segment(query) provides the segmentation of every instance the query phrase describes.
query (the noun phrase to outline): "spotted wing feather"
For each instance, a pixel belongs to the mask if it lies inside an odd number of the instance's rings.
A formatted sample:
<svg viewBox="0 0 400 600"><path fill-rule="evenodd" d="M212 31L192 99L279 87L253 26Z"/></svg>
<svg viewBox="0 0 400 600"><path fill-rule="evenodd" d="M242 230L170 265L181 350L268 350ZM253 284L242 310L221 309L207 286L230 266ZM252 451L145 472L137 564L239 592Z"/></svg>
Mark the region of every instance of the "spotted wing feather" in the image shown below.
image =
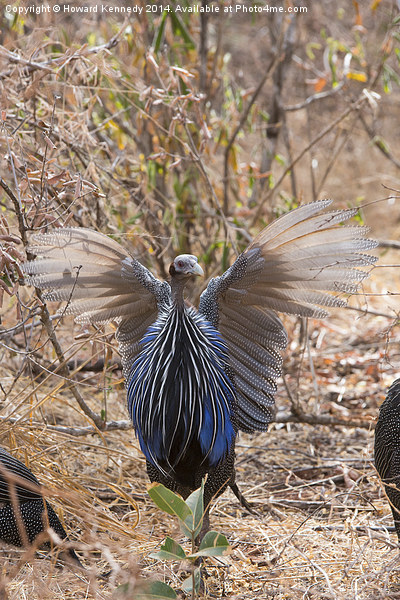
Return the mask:
<svg viewBox="0 0 400 600"><path fill-rule="evenodd" d="M0 540L9 544L17 546L23 546L25 541L32 543L39 534L43 534L48 524L61 539L67 538L67 534L57 515L48 502L43 499L40 489L40 483L33 473L21 462L0 446ZM79 564L81 564L74 550L69 549L66 554ZM15 507L12 486L14 486L18 508ZM50 547L49 542L45 542L43 547ZM22 535L21 527L25 530L25 535ZM25 480L29 487L24 486Z"/></svg>
<svg viewBox="0 0 400 600"><path fill-rule="evenodd" d="M138 343L149 325L156 320L159 306L168 303L170 299L170 286L158 280L117 242L98 232L83 228L61 228L48 233L34 235L29 251L39 257L35 260L25 263L24 267L28 283L45 291L44 298L53 301L66 301L67 305L62 309L62 313L75 315L78 322L84 323L99 324L114 320L120 325L116 336L119 340L125 369L129 370L130 365L138 351Z"/></svg>
<svg viewBox="0 0 400 600"><path fill-rule="evenodd" d="M32 500L42 499L39 489L40 485L36 477L24 464L2 448L0 448L0 502L11 502L10 487L10 483L15 485L15 489L18 501L21 502ZM25 487L22 482L13 481L12 476L16 476L21 479L27 481L30 487ZM31 488L37 486L37 491Z"/></svg>
<svg viewBox="0 0 400 600"><path fill-rule="evenodd" d="M367 229L363 227L344 227L339 224L355 215L357 209L321 212L331 204L331 200L321 200L301 206L278 219L262 231L222 276L211 280L201 297L199 311L220 331L228 346L237 392L237 416L239 428L246 431L265 430L273 415L274 396L276 389L275 381L280 374L282 359L279 351L285 348L287 341L285 330L274 311L306 317L323 317L328 314L324 307L344 306L346 302L342 294L354 294L367 273L355 268L373 265L377 258L364 253L377 246L375 241L364 238Z"/></svg>

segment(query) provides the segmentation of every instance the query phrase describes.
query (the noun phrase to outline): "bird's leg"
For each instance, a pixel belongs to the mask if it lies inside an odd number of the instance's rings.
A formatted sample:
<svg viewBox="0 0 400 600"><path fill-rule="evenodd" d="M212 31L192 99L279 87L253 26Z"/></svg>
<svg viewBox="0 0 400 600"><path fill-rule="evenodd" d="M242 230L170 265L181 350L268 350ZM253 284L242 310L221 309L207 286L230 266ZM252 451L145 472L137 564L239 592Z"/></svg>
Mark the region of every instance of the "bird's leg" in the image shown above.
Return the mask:
<svg viewBox="0 0 400 600"><path fill-rule="evenodd" d="M244 496L239 489L236 483L234 483L229 485L242 506L248 510L251 514L256 514L255 512Z"/></svg>

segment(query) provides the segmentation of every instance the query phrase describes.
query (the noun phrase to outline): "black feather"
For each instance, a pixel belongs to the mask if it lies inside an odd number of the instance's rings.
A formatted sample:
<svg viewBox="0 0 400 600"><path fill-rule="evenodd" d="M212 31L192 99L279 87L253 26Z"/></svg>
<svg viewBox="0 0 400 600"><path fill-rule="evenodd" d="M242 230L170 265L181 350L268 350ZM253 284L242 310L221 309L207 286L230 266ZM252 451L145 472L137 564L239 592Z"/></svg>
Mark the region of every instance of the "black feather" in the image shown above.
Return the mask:
<svg viewBox="0 0 400 600"><path fill-rule="evenodd" d="M376 468L385 486L385 490L390 503L396 530L400 542L400 379L396 379L388 390L387 396L380 409L379 416L375 432L375 439L374 456Z"/></svg>
<svg viewBox="0 0 400 600"><path fill-rule="evenodd" d="M24 546L25 541L32 545L38 535L44 532L49 525L61 539L67 539L67 534L58 517L49 503L43 499L39 482L33 473L20 461L14 457L4 449L0 447L0 501L2 505L0 509L0 539L8 544L20 547ZM73 550L68 550L69 557L80 564L79 558ZM43 548L50 548L50 542L43 543ZM24 481L28 482L26 487Z"/></svg>

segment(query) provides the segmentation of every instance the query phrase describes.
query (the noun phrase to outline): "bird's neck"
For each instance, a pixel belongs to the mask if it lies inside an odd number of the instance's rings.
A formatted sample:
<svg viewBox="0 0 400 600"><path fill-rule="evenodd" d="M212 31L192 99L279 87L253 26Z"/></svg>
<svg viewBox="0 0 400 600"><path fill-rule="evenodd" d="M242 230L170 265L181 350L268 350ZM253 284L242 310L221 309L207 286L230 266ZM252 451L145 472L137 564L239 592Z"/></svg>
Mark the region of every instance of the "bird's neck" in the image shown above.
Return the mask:
<svg viewBox="0 0 400 600"><path fill-rule="evenodd" d="M183 312L185 308L184 297L183 293L185 285L185 280L179 280L173 277L171 280L171 289L173 306L180 312Z"/></svg>

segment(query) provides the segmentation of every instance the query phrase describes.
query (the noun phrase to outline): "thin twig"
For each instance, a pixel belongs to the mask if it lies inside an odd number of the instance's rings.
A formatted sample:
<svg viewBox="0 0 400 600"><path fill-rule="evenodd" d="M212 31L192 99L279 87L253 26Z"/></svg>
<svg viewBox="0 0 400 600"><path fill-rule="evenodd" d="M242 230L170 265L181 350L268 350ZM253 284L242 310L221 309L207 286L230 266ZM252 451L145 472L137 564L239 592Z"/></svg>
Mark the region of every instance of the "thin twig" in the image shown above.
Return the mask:
<svg viewBox="0 0 400 600"><path fill-rule="evenodd" d="M356 420L340 418L327 415L322 415L308 414L301 411L301 409L297 409L296 414L292 412L278 412L275 417L274 422L277 423L305 423L315 425L322 425L331 427L338 426L342 427L359 428L370 430L375 428L375 420L361 420L363 419Z"/></svg>
<svg viewBox="0 0 400 600"><path fill-rule="evenodd" d="M294 105L288 105L283 107L284 112L291 112L300 110L310 106L313 102L321 100L335 95L343 88L344 84L344 79L335 87L327 91L317 93L308 97L306 100Z"/></svg>
<svg viewBox="0 0 400 600"><path fill-rule="evenodd" d="M118 44L128 24L128 19L126 19L118 32L106 43L91 48L84 45L72 54L64 54L63 56L47 60L42 62L38 62L26 59L23 58L16 53L9 50L3 46L0 49L0 53L11 62L22 65L27 69L28 73L39 70L49 73L54 73L54 67L63 68L67 62L80 59L91 54L96 54L102 51L109 50ZM3 79L11 75L11 71L0 73L0 79Z"/></svg>
<svg viewBox="0 0 400 600"><path fill-rule="evenodd" d="M383 141L382 137L377 135L368 124L362 114L360 114L360 120L365 130L369 136L372 142L378 150L400 170L400 162L393 154L388 147Z"/></svg>
<svg viewBox="0 0 400 600"><path fill-rule="evenodd" d="M285 177L312 147L330 132L349 115L353 112L359 110L360 108L367 100L366 96L362 95L358 100L354 102L331 123L327 126L316 136L303 149L291 163L287 166L282 174L276 182L273 188L266 193L263 198L260 199L259 205L255 215L252 221L253 226L257 223L262 213L265 203L280 186Z"/></svg>
<svg viewBox="0 0 400 600"><path fill-rule="evenodd" d="M333 150L332 154L323 174L319 182L316 192L316 200L319 196L328 176L332 169L342 149L345 145L352 135L358 118L354 118L353 122L348 129L347 133L343 137L341 141L337 146L336 150Z"/></svg>
<svg viewBox="0 0 400 600"><path fill-rule="evenodd" d="M228 214L229 202L228 187L229 189L229 180L228 176L229 168L229 158L230 152L237 136L241 130L247 118L250 111L262 89L281 58L279 55L275 55L271 60L263 77L259 83L242 115L240 120L231 137L229 140L224 153L224 190L223 211L226 216Z"/></svg>
<svg viewBox="0 0 400 600"><path fill-rule="evenodd" d="M400 242L393 240L387 240L382 239L378 240L380 248L381 247L386 248L390 248L400 250Z"/></svg>
<svg viewBox="0 0 400 600"><path fill-rule="evenodd" d="M66 359L56 336L53 324L48 310L46 305L43 301L41 291L36 289L37 296L42 304L41 311L41 320L46 330L49 339L53 346L60 364L59 373L64 377L69 379L69 370L66 363ZM28 248L27 228L24 221L22 210L20 210L20 204L16 196L5 182L0 177L0 185L10 198L14 206L15 213L17 217L19 227L19 231L25 248ZM104 425L102 418L89 407L84 400L80 392L76 383L71 381L70 389L81 409L95 424L99 429L103 429ZM27 255L29 259L33 258L28 251Z"/></svg>
<svg viewBox="0 0 400 600"><path fill-rule="evenodd" d="M44 424L38 421L29 420L29 425L22 423L20 417L14 417L0 416L0 422L7 423L18 424L26 426L33 430L43 429L57 432L75 437L80 437L90 435L95 435L99 434L99 428L91 426L81 427L72 427L57 425ZM110 431L127 430L131 430L133 427L131 420L121 420L117 421L102 422L101 432Z"/></svg>

